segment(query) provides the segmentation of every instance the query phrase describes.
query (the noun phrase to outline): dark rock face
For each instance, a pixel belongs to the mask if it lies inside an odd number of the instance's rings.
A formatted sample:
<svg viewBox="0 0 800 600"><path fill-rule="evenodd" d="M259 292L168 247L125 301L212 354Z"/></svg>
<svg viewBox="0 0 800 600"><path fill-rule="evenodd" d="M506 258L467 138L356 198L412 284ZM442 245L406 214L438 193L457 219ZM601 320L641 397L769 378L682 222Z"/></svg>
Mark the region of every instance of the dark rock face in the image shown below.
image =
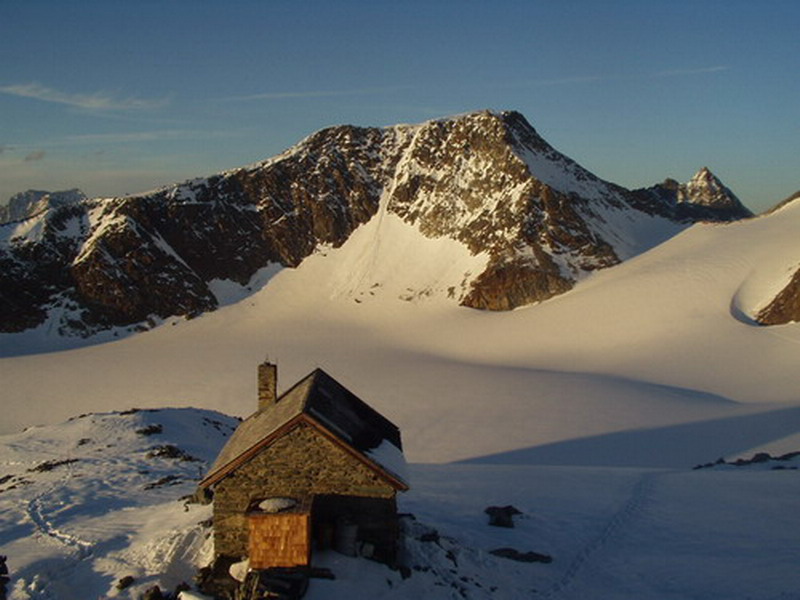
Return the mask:
<svg viewBox="0 0 800 600"><path fill-rule="evenodd" d="M640 226L659 220L672 225L696 218L675 207L702 204L676 200L680 187L633 193L601 180L552 148L517 112L480 112L414 126L398 126L384 129L341 126L319 131L278 157L251 166L165 188L146 195L89 200L76 191L62 196L33 191L17 202L20 220L0 226L0 332L18 332L48 322L63 334L84 335L117 326L140 327L170 316L193 316L218 307L209 283L220 278L246 285L258 270L270 264L295 267L322 245L341 246L357 228L371 219L382 205L429 237L449 237L462 243L474 254L487 256L484 272L465 276L462 292L455 300L469 307L503 311L565 293L585 273L617 263L645 249L635 242ZM710 179L704 189L717 189Z"/></svg>
<svg viewBox="0 0 800 600"><path fill-rule="evenodd" d="M763 325L777 325L800 321L800 268L794 274L787 286L783 288L771 302L756 315L756 321Z"/></svg>
<svg viewBox="0 0 800 600"><path fill-rule="evenodd" d="M389 209L430 237L446 236L461 241L475 254L486 252L489 256L488 268L471 282L470 290L459 300L465 306L493 310L506 310L552 297L571 288L579 271L588 271L618 263L620 259L611 246L591 228L590 200L560 191L537 178L534 170L525 160L526 154L543 158L549 168L564 171L565 177L582 179L602 194L595 202L619 210L630 210L620 189L601 181L549 146L518 112L495 114L486 112L464 118L425 124L414 136L394 176L396 183L389 202ZM566 257L567 269L557 264L554 255Z"/></svg>
<svg viewBox="0 0 800 600"><path fill-rule="evenodd" d="M471 289L463 299L461 304L474 308L492 310L510 310L537 300L544 300L569 290L572 286L571 282L560 276L558 269L552 262L540 268L534 263L521 260L517 262L503 262L491 265L472 282Z"/></svg>
<svg viewBox="0 0 800 600"><path fill-rule="evenodd" d="M367 221L377 210L381 186L376 180L379 158L371 152L381 142L382 131L344 127L318 133L300 145L301 150L260 165L164 189L145 196L87 200L55 207L21 222L2 226L5 243L0 248L0 331L16 332L41 324L51 308L63 310L60 326L64 333L87 334L114 326L124 326L173 315L193 316L218 307L207 283L218 277L246 284L258 269L272 263L295 267L320 244L341 245L357 226Z"/></svg>
<svg viewBox="0 0 800 600"><path fill-rule="evenodd" d="M19 241L7 233L17 231L17 225L11 224L0 226L3 241L9 240L0 247L0 313L2 317L0 328L7 332L21 331L39 324L45 319L52 299L61 293L68 298L72 296L73 282L69 272L70 262L65 258L74 256L78 252L79 242L61 234L73 223L79 228L87 210L81 204L52 209L20 225L30 225L20 237Z"/></svg>

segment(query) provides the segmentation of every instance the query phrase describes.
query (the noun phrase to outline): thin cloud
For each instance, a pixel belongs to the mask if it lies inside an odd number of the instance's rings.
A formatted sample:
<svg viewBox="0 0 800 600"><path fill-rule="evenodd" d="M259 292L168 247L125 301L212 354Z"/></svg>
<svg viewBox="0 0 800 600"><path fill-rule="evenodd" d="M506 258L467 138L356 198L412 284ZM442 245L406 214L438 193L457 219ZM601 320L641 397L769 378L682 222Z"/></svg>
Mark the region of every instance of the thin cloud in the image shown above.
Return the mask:
<svg viewBox="0 0 800 600"><path fill-rule="evenodd" d="M47 87L37 83L26 83L0 86L0 93L19 97L28 98L89 110L111 111L116 110L140 110L157 108L166 104L168 100L162 99L118 98L103 92L98 92L90 94L72 93L64 92Z"/></svg>
<svg viewBox="0 0 800 600"><path fill-rule="evenodd" d="M67 136L51 143L55 145L88 144L102 143L107 144L142 143L165 140L214 139L228 137L236 137L238 133L227 131L223 132L215 131L176 130L157 130L134 132L91 134L84 134Z"/></svg>
<svg viewBox="0 0 800 600"><path fill-rule="evenodd" d="M42 160L46 156L46 152L42 150L38 150L28 154L23 158L24 162L33 162Z"/></svg>
<svg viewBox="0 0 800 600"><path fill-rule="evenodd" d="M393 86L391 87L354 89L350 90L319 90L284 92L270 92L221 98L222 101L245 101L268 100L293 99L307 99L349 96L370 95L390 93L409 88L411 86Z"/></svg>
<svg viewBox="0 0 800 600"><path fill-rule="evenodd" d="M67 144L100 143L122 144L129 143L138 143L169 139L178 139L191 137L190 132L175 130L163 130L161 131L151 131L120 133L88 134L75 135L62 138L61 143Z"/></svg>
<svg viewBox="0 0 800 600"><path fill-rule="evenodd" d="M668 77L688 75L706 74L726 71L731 68L728 66L723 66L715 66L695 68L666 70L655 73L655 76L660 77Z"/></svg>

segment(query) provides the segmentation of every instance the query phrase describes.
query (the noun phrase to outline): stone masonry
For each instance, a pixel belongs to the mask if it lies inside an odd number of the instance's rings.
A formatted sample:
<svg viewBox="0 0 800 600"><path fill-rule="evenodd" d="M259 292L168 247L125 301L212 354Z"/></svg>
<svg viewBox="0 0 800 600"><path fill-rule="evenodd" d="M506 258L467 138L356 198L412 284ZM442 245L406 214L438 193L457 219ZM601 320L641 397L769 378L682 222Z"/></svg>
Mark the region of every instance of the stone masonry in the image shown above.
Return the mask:
<svg viewBox="0 0 800 600"><path fill-rule="evenodd" d="M237 558L246 556L248 552L248 526L246 512L253 500L274 496L291 497L301 499L320 494L338 494L394 500L396 491L382 477L310 425L302 422L216 484L214 495L215 555Z"/></svg>

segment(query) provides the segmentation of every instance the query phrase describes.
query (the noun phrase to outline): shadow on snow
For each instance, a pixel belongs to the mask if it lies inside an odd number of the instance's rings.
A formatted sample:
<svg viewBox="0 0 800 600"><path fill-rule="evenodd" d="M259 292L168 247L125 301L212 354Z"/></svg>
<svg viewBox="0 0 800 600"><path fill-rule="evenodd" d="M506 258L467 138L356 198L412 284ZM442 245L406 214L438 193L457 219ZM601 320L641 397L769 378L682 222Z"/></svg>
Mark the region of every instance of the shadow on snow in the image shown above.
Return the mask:
<svg viewBox="0 0 800 600"><path fill-rule="evenodd" d="M699 463L713 461L720 457L730 457L800 432L800 406L746 415L652 428L622 431L535 446L457 461L464 464L644 467L663 468L690 468Z"/></svg>

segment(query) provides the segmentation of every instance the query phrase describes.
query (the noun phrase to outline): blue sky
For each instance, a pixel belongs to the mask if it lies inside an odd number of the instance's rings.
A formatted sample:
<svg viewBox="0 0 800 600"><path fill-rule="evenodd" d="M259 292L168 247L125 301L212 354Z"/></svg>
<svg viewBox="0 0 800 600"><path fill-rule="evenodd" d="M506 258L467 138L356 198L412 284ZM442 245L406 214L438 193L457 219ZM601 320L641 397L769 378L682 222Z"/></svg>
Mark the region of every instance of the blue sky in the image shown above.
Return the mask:
<svg viewBox="0 0 800 600"><path fill-rule="evenodd" d="M706 164L754 210L764 210L800 188L800 2L793 0L689 0L435 1L236 1L75 1L0 0L0 201L27 188L55 190L80 186L89 196L133 193L261 160L278 153L321 127L345 123L376 126L415 122L484 108L520 110L549 142L599 176L628 187L649 185L669 177L685 181Z"/></svg>

